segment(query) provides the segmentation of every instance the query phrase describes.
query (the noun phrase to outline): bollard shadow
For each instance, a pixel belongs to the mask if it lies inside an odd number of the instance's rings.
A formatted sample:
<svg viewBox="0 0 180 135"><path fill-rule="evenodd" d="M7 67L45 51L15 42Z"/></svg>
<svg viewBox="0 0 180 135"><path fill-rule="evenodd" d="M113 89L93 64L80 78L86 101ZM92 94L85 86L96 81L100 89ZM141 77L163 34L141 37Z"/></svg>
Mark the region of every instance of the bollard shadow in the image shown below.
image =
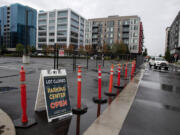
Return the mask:
<svg viewBox="0 0 180 135"><path fill-rule="evenodd" d="M97 119L101 114L101 104L97 104Z"/></svg>
<svg viewBox="0 0 180 135"><path fill-rule="evenodd" d="M76 135L80 135L80 123L81 115L77 115L76 120Z"/></svg>

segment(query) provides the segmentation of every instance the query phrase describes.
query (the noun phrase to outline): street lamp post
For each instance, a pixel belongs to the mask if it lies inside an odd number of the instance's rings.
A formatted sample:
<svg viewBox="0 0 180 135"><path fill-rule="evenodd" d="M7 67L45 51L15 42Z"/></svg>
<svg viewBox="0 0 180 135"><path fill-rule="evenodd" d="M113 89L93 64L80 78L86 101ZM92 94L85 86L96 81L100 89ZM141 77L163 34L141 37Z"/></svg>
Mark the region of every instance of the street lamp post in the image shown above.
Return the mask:
<svg viewBox="0 0 180 135"><path fill-rule="evenodd" d="M28 39L28 12L33 12L31 10L27 10L26 8L26 14L25 12L26 16L26 20L25 24L26 22L25 27L25 48L22 60L24 64L29 64L30 62L30 57L28 53L28 47L27 49Z"/></svg>

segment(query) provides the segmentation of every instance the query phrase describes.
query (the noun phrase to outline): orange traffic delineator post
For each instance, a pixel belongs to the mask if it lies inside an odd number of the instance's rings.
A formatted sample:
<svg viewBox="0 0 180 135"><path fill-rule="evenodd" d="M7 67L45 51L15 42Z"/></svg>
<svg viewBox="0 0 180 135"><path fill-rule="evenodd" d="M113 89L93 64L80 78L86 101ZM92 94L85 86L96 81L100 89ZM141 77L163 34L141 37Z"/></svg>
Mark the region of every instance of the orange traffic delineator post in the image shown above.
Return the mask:
<svg viewBox="0 0 180 135"><path fill-rule="evenodd" d="M101 81L102 77L101 79L102 74L101 69L101 65L97 66L99 67L98 72L98 97L93 97L93 100L95 103L102 104L107 102L107 99L103 98L101 95Z"/></svg>
<svg viewBox="0 0 180 135"><path fill-rule="evenodd" d="M121 66L122 65L118 64L118 74L117 85L113 86L116 88L118 88L123 89L124 87L120 85L121 72Z"/></svg>
<svg viewBox="0 0 180 135"><path fill-rule="evenodd" d="M14 121L15 128L16 127L23 128L27 128L32 126L37 123L35 120L36 119L30 118L28 120L27 113L27 103L26 92L26 88L25 79L26 81L25 72L23 66L21 66L20 75L21 86L20 84L21 92L21 101L22 115L21 119L18 119Z"/></svg>
<svg viewBox="0 0 180 135"><path fill-rule="evenodd" d="M132 62L131 73L131 80L134 76L134 62Z"/></svg>
<svg viewBox="0 0 180 135"><path fill-rule="evenodd" d="M86 105L81 104L81 78L82 78L81 74L82 70L81 72L81 68L82 67L78 66L77 81L77 86L78 84L77 89L77 105L76 106L72 108L72 112L75 114L79 114L80 115L86 113L88 108L87 107Z"/></svg>
<svg viewBox="0 0 180 135"><path fill-rule="evenodd" d="M129 79L127 77L127 69L128 71L127 66L127 62L126 64L124 77L124 81L125 80Z"/></svg>
<svg viewBox="0 0 180 135"><path fill-rule="evenodd" d="M109 86L109 91L104 93L106 94L104 95L111 96L116 96L116 93L112 92L113 78L113 74L114 70L113 72L114 66L113 64L112 64L110 72Z"/></svg>

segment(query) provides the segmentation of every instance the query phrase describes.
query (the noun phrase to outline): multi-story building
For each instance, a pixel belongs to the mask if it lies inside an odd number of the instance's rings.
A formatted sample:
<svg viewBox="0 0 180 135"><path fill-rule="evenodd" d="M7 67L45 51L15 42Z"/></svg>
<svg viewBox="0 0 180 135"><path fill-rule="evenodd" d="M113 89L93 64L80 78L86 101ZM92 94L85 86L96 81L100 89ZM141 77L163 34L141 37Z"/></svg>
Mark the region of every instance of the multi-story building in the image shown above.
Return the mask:
<svg viewBox="0 0 180 135"><path fill-rule="evenodd" d="M121 41L129 47L130 53L140 54L142 53L143 41L143 28L142 23L139 17L137 16L120 16L116 15L118 16L110 16L106 18L101 18L89 19L86 23L87 29L86 27L85 40L85 44L87 45L91 45L96 48L97 48L104 45L104 44L111 45L117 42L121 42Z"/></svg>
<svg viewBox="0 0 180 135"><path fill-rule="evenodd" d="M9 50L14 50L12 49L17 47L15 46L19 43L26 45L35 46L36 42L36 25L37 11L34 9L30 7L19 4L16 3L9 6L6 6L0 7L0 12L1 30L1 34L2 40L1 38L2 45L6 46Z"/></svg>
<svg viewBox="0 0 180 135"><path fill-rule="evenodd" d="M180 11L178 14L171 25L169 29L169 33L168 44L169 42L168 47L170 51L170 53L172 56L176 55L177 57L177 54L180 58Z"/></svg>
<svg viewBox="0 0 180 135"><path fill-rule="evenodd" d="M169 51L169 45L170 31L170 27L167 27L166 30L166 35L165 39L166 37L165 42L165 53L168 49Z"/></svg>
<svg viewBox="0 0 180 135"><path fill-rule="evenodd" d="M55 10L44 12L46 11L42 11L38 13L37 26L37 35L36 40L37 38L36 48L39 50L41 50L43 46L43 45L48 46L52 46L56 44L56 45L69 47L69 45L73 45L76 48L81 45L84 45L85 36L84 38L85 30L85 18L84 18L77 13L70 9L64 9L62 10Z"/></svg>

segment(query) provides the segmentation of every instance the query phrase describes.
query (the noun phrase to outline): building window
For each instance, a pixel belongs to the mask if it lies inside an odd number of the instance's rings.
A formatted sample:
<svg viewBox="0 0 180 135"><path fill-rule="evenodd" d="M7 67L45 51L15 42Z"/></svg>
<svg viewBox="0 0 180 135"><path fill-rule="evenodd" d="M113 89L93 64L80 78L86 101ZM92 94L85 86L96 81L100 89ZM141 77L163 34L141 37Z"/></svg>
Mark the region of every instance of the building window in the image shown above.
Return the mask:
<svg viewBox="0 0 180 135"><path fill-rule="evenodd" d="M119 26L122 25L122 21L119 20L118 23Z"/></svg>
<svg viewBox="0 0 180 135"><path fill-rule="evenodd" d="M111 33L110 36L110 38L113 38L113 33Z"/></svg>
<svg viewBox="0 0 180 135"><path fill-rule="evenodd" d="M41 30L47 30L47 27L45 26L39 26L38 29Z"/></svg>
<svg viewBox="0 0 180 135"><path fill-rule="evenodd" d="M58 18L57 23L64 23L62 24L67 23L67 18Z"/></svg>
<svg viewBox="0 0 180 135"><path fill-rule="evenodd" d="M114 21L108 21L107 24L107 26L114 26Z"/></svg>
<svg viewBox="0 0 180 135"><path fill-rule="evenodd" d="M129 20L124 20L123 23L123 25L129 25Z"/></svg>
<svg viewBox="0 0 180 135"><path fill-rule="evenodd" d="M67 36L67 31L58 31L57 34L59 36Z"/></svg>
<svg viewBox="0 0 180 135"><path fill-rule="evenodd" d="M46 38L40 38L39 37L38 42L46 42Z"/></svg>
<svg viewBox="0 0 180 135"><path fill-rule="evenodd" d="M40 25L46 25L46 20L39 20L38 23Z"/></svg>
<svg viewBox="0 0 180 135"><path fill-rule="evenodd" d="M65 37L61 37L56 39L58 40L56 41L61 42L66 42L66 38Z"/></svg>
<svg viewBox="0 0 180 135"><path fill-rule="evenodd" d="M134 30L138 30L138 26L136 24L134 27Z"/></svg>
<svg viewBox="0 0 180 135"><path fill-rule="evenodd" d="M111 26L110 31L113 32L114 28L112 27Z"/></svg>
<svg viewBox="0 0 180 135"><path fill-rule="evenodd" d="M49 20L49 24L52 25L54 25L55 24L55 20Z"/></svg>
<svg viewBox="0 0 180 135"><path fill-rule="evenodd" d="M66 30L67 29L67 25L65 24L63 25L59 25L57 26L57 30Z"/></svg>
<svg viewBox="0 0 180 135"><path fill-rule="evenodd" d="M54 42L54 39L49 39L49 42Z"/></svg>
<svg viewBox="0 0 180 135"><path fill-rule="evenodd" d="M47 18L47 14L39 14L39 19L46 19Z"/></svg>
<svg viewBox="0 0 180 135"><path fill-rule="evenodd" d="M50 33L49 32L49 36L54 36L54 32Z"/></svg>
<svg viewBox="0 0 180 135"><path fill-rule="evenodd" d="M68 12L66 11L59 11L58 13L58 17L67 17Z"/></svg>
<svg viewBox="0 0 180 135"><path fill-rule="evenodd" d="M54 31L55 29L55 27L53 26L49 26L49 31Z"/></svg>
<svg viewBox="0 0 180 135"><path fill-rule="evenodd" d="M55 16L55 12L50 12L49 15L50 18L54 18Z"/></svg>
<svg viewBox="0 0 180 135"><path fill-rule="evenodd" d="M109 40L110 42L111 45L113 42L113 40L112 39Z"/></svg>
<svg viewBox="0 0 180 135"><path fill-rule="evenodd" d="M136 32L134 32L133 35L133 37L138 37L138 33Z"/></svg>
<svg viewBox="0 0 180 135"><path fill-rule="evenodd" d="M71 18L72 18L77 21L79 22L79 16L73 12L71 12Z"/></svg>
<svg viewBox="0 0 180 135"><path fill-rule="evenodd" d="M46 36L46 32L39 32L38 35L41 36Z"/></svg>

